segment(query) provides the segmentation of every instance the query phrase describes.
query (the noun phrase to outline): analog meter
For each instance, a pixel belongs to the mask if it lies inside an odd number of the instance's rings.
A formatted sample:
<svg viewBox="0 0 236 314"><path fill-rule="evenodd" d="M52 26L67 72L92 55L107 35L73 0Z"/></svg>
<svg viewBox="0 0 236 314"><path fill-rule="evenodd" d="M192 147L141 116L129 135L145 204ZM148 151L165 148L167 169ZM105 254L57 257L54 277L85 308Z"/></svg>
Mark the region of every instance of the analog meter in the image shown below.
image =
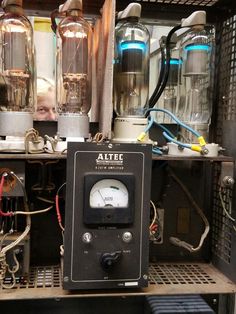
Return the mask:
<svg viewBox="0 0 236 314"><path fill-rule="evenodd" d="M84 190L85 194L84 197L85 201L84 212L84 222L88 224L107 225L114 224L123 224L132 223L134 212L133 210L134 206L134 190L135 182L134 177L131 173L117 174L112 175L104 173L98 174L90 173L85 175L84 184L85 188Z"/></svg>
<svg viewBox="0 0 236 314"><path fill-rule="evenodd" d="M95 183L90 192L89 200L90 208L113 207L118 208L120 207L127 208L129 203L129 193L125 185L121 181L114 179L102 179Z"/></svg>

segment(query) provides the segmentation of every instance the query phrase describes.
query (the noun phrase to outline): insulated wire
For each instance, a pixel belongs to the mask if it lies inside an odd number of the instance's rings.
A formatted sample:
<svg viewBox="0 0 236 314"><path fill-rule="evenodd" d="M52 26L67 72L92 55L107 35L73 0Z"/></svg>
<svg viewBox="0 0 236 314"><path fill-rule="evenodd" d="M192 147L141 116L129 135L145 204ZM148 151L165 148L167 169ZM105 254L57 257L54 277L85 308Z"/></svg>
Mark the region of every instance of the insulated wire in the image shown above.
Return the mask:
<svg viewBox="0 0 236 314"><path fill-rule="evenodd" d="M159 108L151 108L146 111L146 112L148 116L150 112L154 111L159 112L163 112L167 114L179 125L186 129L197 137L199 138L201 136L200 133L193 129L189 126L178 119L174 114L169 111L165 109Z"/></svg>
<svg viewBox="0 0 236 314"><path fill-rule="evenodd" d="M223 210L226 215L232 222L235 223L236 220L236 219L232 217L226 208L222 193L222 190L220 186L219 191L219 195L221 203ZM235 232L236 232L236 228L235 224L234 224L232 226L232 227ZM232 205L231 200L229 200L229 201L229 202L230 210ZM231 213L231 210L230 211Z"/></svg>
<svg viewBox="0 0 236 314"><path fill-rule="evenodd" d="M219 195L222 207L224 211L224 212L229 219L233 222L235 222L236 220L236 219L232 217L229 213L226 208L225 203L223 199L223 197L221 187L219 189Z"/></svg>
<svg viewBox="0 0 236 314"><path fill-rule="evenodd" d="M31 215L44 213L48 211L54 207L52 206L51 206L47 208L42 210L34 211L18 211L3 213L0 208L0 216L6 217L10 216L21 215ZM3 188L4 180L4 174L3 174L1 179L0 186L0 200L1 202ZM17 177L15 174L11 173L11 175L15 175L13 176ZM21 182L19 178L17 180ZM43 199L44 201L46 200L44 199Z"/></svg>
<svg viewBox="0 0 236 314"><path fill-rule="evenodd" d="M178 25L173 28L170 31L167 36L166 41L166 61L165 68L164 77L162 80L162 84L161 84L159 89L156 93L152 95L149 101L149 108L153 108L159 99L166 86L166 84L168 80L170 65L170 59L171 55L170 48L170 44L171 38L174 33L181 28L181 25Z"/></svg>
<svg viewBox="0 0 236 314"><path fill-rule="evenodd" d="M154 121L155 126L156 125L168 134L170 137L175 138L176 137L168 128L163 125L158 123L159 122Z"/></svg>
<svg viewBox="0 0 236 314"><path fill-rule="evenodd" d="M62 220L60 211L59 202L59 193L62 188L66 185L66 182L65 182L58 188L55 199L56 209L58 223L63 233L65 229L64 228L62 224Z"/></svg>
<svg viewBox="0 0 236 314"><path fill-rule="evenodd" d="M176 176L171 168L168 168L169 172L172 177L179 185L186 195L187 197L194 207L199 215L202 219L205 225L205 229L202 235L201 236L199 243L197 247L194 247L190 244L177 238L173 237L170 238L170 241L174 244L176 245L184 248L191 252L195 252L201 249L202 245L203 245L204 241L208 234L210 229L209 223L201 208L198 205L193 198L191 194L188 190L187 188L177 176Z"/></svg>
<svg viewBox="0 0 236 314"><path fill-rule="evenodd" d="M157 219L157 209L155 205L151 199L150 202L153 208L154 214L153 219L149 227L150 232L151 231L154 224Z"/></svg>
<svg viewBox="0 0 236 314"><path fill-rule="evenodd" d="M2 254L6 254L7 252L8 251L13 248L21 242L28 234L30 230L31 226L31 220L30 215L27 215L26 218L26 225L25 229L21 235L13 242L3 248L0 253ZM11 172L9 173L14 176L16 178L20 185L24 195L24 199L23 197L25 210L27 212L29 212L28 201L27 194L24 186L22 182L18 176L15 173Z"/></svg>
<svg viewBox="0 0 236 314"><path fill-rule="evenodd" d="M14 287L16 284L16 279L15 274L19 269L20 265L18 260L17 259L15 251L13 251L13 257L15 264L11 270L9 266L6 262L5 265L8 270L8 271L11 275L12 279L12 283L10 284L4 284L4 282L1 283L1 286L5 289L10 289L14 288Z"/></svg>
<svg viewBox="0 0 236 314"><path fill-rule="evenodd" d="M164 74L165 66L165 54L163 46L161 44L161 67L158 80L157 84L154 90L152 95L149 100L149 104L153 102L155 96L160 88L162 80ZM150 108L150 105L149 106Z"/></svg>
<svg viewBox="0 0 236 314"><path fill-rule="evenodd" d="M30 215L41 214L47 212L53 208L53 204L52 206L50 206L47 208L42 210L34 211L26 212L22 211L18 211L14 212L13 216L18 215Z"/></svg>
<svg viewBox="0 0 236 314"><path fill-rule="evenodd" d="M164 130L163 135L167 140L172 142L180 146L191 149L191 145L186 143L183 143L175 139L170 136L169 136Z"/></svg>

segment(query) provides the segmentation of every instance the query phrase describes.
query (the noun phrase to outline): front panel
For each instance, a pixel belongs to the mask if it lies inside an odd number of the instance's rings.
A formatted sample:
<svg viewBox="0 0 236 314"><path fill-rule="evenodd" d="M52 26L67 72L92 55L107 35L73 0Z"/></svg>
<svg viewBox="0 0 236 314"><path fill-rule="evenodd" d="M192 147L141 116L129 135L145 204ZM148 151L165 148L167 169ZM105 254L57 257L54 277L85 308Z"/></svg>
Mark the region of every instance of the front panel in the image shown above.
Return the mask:
<svg viewBox="0 0 236 314"><path fill-rule="evenodd" d="M117 144L105 143L101 144L85 143L70 143L68 149L66 216L65 239L64 274L63 280L65 289L85 289L137 287L147 286L148 278L148 247L149 243L148 234L151 167L151 146L138 144Z"/></svg>

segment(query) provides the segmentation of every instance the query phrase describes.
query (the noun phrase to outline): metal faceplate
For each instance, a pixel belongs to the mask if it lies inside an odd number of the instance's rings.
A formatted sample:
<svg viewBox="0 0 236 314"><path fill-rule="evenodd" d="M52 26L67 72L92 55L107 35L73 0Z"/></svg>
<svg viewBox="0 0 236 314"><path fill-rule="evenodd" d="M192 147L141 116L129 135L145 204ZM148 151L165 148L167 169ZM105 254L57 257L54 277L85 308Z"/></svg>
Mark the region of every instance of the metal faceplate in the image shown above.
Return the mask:
<svg viewBox="0 0 236 314"><path fill-rule="evenodd" d="M65 242L63 285L64 289L94 289L136 287L143 287L148 285L148 271L149 235L148 228L149 224L151 167L151 145L146 144L76 143L68 143L67 174Z"/></svg>

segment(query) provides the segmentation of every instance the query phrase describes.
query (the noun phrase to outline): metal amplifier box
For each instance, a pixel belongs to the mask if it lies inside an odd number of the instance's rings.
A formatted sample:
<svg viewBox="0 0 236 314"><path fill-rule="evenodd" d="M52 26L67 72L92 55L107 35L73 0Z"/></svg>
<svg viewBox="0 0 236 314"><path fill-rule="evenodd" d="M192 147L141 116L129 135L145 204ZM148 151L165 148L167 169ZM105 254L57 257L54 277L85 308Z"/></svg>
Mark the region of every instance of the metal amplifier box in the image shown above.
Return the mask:
<svg viewBox="0 0 236 314"><path fill-rule="evenodd" d="M81 143L69 143L68 148L67 171L66 212L65 223L65 245L63 283L64 289L93 289L116 288L134 288L148 286L149 233L150 205L150 190L152 154L151 145L147 144Z"/></svg>

